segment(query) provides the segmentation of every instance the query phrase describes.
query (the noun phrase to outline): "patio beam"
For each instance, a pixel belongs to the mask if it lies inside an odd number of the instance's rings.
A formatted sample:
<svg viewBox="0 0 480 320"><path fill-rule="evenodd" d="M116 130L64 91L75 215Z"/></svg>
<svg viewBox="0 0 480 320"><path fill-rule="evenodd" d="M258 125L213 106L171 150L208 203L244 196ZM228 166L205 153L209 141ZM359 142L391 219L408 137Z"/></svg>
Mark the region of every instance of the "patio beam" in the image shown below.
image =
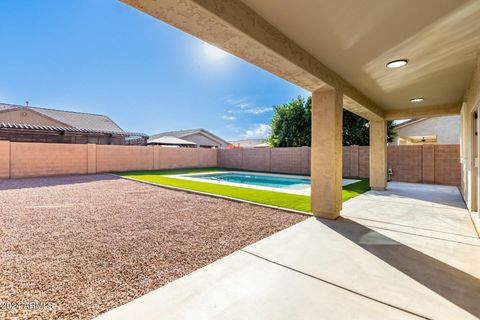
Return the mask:
<svg viewBox="0 0 480 320"><path fill-rule="evenodd" d="M345 101L345 108L369 120L379 120L383 118L385 111L352 85L286 36L254 11L240 1L224 0L121 0L121 1L192 35L216 46L253 64L301 87L312 92L324 88L340 88L344 94L351 99Z"/></svg>
<svg viewBox="0 0 480 320"><path fill-rule="evenodd" d="M410 107L402 109L392 110L385 112L385 119L388 120L414 119L419 118L435 117L442 116L459 115L462 107L462 102L446 104L428 106L422 107Z"/></svg>
<svg viewBox="0 0 480 320"><path fill-rule="evenodd" d="M311 158L311 208L314 215L321 218L335 219L339 216L342 208L342 116L342 109L343 99L341 90L330 89L328 90L318 90L312 93L312 135Z"/></svg>
<svg viewBox="0 0 480 320"><path fill-rule="evenodd" d="M387 122L383 119L378 121L370 121L370 157L369 155L370 186L372 190L382 191L386 190L387 184Z"/></svg>

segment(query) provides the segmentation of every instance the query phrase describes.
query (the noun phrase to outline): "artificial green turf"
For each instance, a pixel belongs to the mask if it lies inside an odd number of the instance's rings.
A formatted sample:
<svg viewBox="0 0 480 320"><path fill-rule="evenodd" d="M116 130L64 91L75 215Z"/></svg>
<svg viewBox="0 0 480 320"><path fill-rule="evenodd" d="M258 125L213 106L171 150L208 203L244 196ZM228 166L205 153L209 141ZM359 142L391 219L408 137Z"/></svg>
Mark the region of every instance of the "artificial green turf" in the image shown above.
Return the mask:
<svg viewBox="0 0 480 320"><path fill-rule="evenodd" d="M310 203L310 196L299 195L239 187L222 185L212 183L192 181L167 177L167 175L198 173L218 171L228 171L222 168L203 168L201 169L182 169L166 170L144 171L135 171L116 173L120 176L126 177L157 184L204 192L219 195L260 203L307 212L311 212ZM345 201L369 190L369 182L367 178L360 181L343 187L342 200Z"/></svg>

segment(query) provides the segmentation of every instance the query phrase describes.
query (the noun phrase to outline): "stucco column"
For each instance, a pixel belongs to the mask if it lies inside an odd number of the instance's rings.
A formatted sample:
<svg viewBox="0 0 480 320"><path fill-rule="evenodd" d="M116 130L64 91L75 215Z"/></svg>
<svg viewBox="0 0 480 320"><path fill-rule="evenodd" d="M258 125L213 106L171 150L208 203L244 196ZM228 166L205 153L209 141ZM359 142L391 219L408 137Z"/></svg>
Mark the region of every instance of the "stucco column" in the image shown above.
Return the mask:
<svg viewBox="0 0 480 320"><path fill-rule="evenodd" d="M318 90L312 93L312 124L311 171L311 208L314 215L318 217L333 219L338 217L342 208L342 134L343 98L342 93L338 90L330 89L328 90Z"/></svg>
<svg viewBox="0 0 480 320"><path fill-rule="evenodd" d="M370 165L370 186L372 190L377 190L381 191L386 190L387 184L387 122L384 120L379 120L377 121L370 121L370 155L369 159Z"/></svg>

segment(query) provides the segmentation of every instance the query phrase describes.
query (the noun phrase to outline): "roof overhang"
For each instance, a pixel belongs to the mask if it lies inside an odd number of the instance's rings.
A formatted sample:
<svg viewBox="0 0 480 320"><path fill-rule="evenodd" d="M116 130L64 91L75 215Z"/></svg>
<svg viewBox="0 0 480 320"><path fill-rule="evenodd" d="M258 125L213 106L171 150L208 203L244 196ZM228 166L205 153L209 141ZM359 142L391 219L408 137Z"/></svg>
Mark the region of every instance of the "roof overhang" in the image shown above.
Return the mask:
<svg viewBox="0 0 480 320"><path fill-rule="evenodd" d="M215 135L205 130L199 129L201 130L198 130L193 132L189 132L179 136L181 138L183 138L191 136L195 134L200 134L216 142L221 145L229 145L230 143Z"/></svg>
<svg viewBox="0 0 480 320"><path fill-rule="evenodd" d="M154 139L149 139L146 144L151 144L170 145L179 145L192 146L196 146L197 144L193 142L171 136L164 136Z"/></svg>
<svg viewBox="0 0 480 320"><path fill-rule="evenodd" d="M123 131L119 132L115 131L93 130L89 129L82 129L71 127L64 127L41 125L28 124L6 123L0 123L0 130L6 130L13 131L11 130L22 131L54 132L65 133L72 133L93 134L100 135L123 136L127 137L131 136L145 138L149 137L146 134L133 132L127 132Z"/></svg>
<svg viewBox="0 0 480 320"><path fill-rule="evenodd" d="M458 114L461 100L470 78L480 43L480 1L454 0L394 1L372 0L367 1L347 0L300 1L282 0L250 0L236 1L214 0L121 0L190 34L225 50L310 91L326 88L336 88L344 94L344 108L371 120L387 118L389 119ZM396 70L386 68L386 63L397 58L406 58L411 60L406 67ZM424 96L426 101L410 106L410 98Z"/></svg>

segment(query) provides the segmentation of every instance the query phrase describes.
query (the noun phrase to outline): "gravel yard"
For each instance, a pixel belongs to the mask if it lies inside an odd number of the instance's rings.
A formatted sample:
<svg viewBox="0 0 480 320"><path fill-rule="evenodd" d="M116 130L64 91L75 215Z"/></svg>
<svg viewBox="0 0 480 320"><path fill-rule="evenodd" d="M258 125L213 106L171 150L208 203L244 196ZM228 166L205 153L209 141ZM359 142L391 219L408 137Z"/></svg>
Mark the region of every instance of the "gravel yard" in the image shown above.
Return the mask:
<svg viewBox="0 0 480 320"><path fill-rule="evenodd" d="M140 296L260 239L305 219L306 217L267 208L161 188L118 178L108 175L97 175L13 180L0 180L0 318L39 319L88 319ZM24 304L37 301L46 305Z"/></svg>

